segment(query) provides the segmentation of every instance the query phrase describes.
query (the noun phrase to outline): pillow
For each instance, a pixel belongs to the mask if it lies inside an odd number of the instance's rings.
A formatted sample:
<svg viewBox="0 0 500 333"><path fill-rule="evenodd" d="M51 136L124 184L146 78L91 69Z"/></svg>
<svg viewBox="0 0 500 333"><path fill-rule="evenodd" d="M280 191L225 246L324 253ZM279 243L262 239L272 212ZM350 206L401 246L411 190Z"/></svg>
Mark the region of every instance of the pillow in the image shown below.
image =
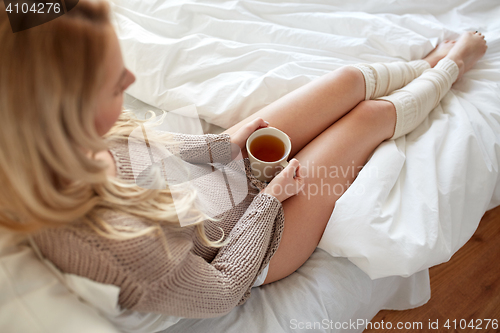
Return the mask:
<svg viewBox="0 0 500 333"><path fill-rule="evenodd" d="M50 269L39 260L26 238L0 227L0 332L46 332L55 333L59 332L86 333L90 332L97 333L116 333L120 332L113 324L99 314L96 309L81 301L75 294L71 293L68 289Z"/></svg>

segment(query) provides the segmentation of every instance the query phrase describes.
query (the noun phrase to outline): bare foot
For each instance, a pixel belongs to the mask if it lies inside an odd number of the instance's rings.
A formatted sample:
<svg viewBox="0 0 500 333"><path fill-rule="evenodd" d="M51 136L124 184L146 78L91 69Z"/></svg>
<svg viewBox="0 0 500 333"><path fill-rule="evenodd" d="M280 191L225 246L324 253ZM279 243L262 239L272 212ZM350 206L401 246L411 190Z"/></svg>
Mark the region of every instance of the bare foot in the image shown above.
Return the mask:
<svg viewBox="0 0 500 333"><path fill-rule="evenodd" d="M458 65L459 69L459 74L457 80L461 78L463 74L472 68L475 64L485 53L487 49L486 41L484 40L484 36L479 32L467 32L462 34L458 40L455 45L450 51L446 57L454 61Z"/></svg>
<svg viewBox="0 0 500 333"><path fill-rule="evenodd" d="M435 49L428 54L423 60L425 60L429 63L431 67L434 67L439 61L440 60L446 56L453 47L457 41L453 41L445 40L444 41L437 45Z"/></svg>

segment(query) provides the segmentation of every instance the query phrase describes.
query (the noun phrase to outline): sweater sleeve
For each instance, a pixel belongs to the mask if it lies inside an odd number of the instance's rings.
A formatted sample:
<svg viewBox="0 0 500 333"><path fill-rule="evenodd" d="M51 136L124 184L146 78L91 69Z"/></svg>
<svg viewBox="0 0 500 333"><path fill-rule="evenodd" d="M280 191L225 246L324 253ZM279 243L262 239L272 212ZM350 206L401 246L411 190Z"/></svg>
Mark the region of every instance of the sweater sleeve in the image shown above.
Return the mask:
<svg viewBox="0 0 500 333"><path fill-rule="evenodd" d="M143 312L162 313L181 317L202 318L221 316L243 302L249 297L252 284L277 249L283 228L284 217L281 203L274 197L265 193L260 193L254 199L244 214L230 233L228 244L221 248L212 262L208 262L193 253L192 235L187 234L188 229L184 228L179 232L166 234L171 257L168 257L159 239L144 236L124 241L105 239L96 235L90 239L73 234L68 238L44 232L34 238L42 253L64 272L80 275L98 282L117 285L121 288L119 301L122 308Z"/></svg>
<svg viewBox="0 0 500 333"><path fill-rule="evenodd" d="M241 219L230 234L230 241L225 247L221 248L218 254L211 263L207 263L200 257L189 252L183 260L172 271L166 279L153 284L138 304L133 307L134 310L155 312L165 306L165 312L173 315L185 317L203 318L220 316L227 313L236 306L243 303L248 298L251 287L264 264L267 246L273 227L275 218L282 204L275 198L267 194L257 195Z"/></svg>
<svg viewBox="0 0 500 333"><path fill-rule="evenodd" d="M229 134L212 134L198 135L178 134L174 134L174 140L180 143L180 156L184 161L192 163L229 163L231 160L231 143Z"/></svg>

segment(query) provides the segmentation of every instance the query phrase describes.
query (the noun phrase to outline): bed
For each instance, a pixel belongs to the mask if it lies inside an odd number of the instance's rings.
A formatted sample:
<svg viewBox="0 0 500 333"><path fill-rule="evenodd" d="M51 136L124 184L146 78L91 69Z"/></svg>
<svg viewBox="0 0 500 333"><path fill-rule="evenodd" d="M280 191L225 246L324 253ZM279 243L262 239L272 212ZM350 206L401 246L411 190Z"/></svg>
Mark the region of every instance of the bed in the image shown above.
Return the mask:
<svg viewBox="0 0 500 333"><path fill-rule="evenodd" d="M319 331L344 331L361 332L368 322L381 309L406 309L419 306L427 302L430 297L429 270L422 270L408 277L392 276L373 280L349 260L341 257L333 257L322 249L317 249L308 261L295 273L279 282L252 289L252 296L243 306L239 306L223 317L208 319L183 319L163 332L281 332L309 330L308 327L319 328ZM186 107L168 113L160 130L195 134L202 132L220 132L221 128L202 120L193 121L192 108ZM124 105L128 110L133 110L139 118L149 117L147 111L153 111L159 116L162 111L130 96L126 95ZM109 317L119 327L125 331L122 321ZM140 331L132 330L127 332L137 333ZM91 299L89 303L97 303Z"/></svg>
<svg viewBox="0 0 500 333"><path fill-rule="evenodd" d="M300 331L317 322L314 330L327 332L342 331L341 324L360 319L370 319L381 309L405 309L421 305L430 298L428 268L446 261L472 236L484 212L500 204L498 171L500 152L500 20L500 4L494 1L349 1L227 1L157 1L137 3L131 0L114 2L115 21L126 64L137 75L137 81L128 91L130 108L140 113L148 109L169 111L195 104L205 132L220 132L287 93L340 66L355 63L422 59L440 40L457 38L462 31L479 30L485 35L489 48L483 59L456 84L426 121L406 137L383 143L374 153L353 184L337 203L319 247L307 263L291 276L278 283L256 289L248 303L220 319L182 320L165 332L218 332L222 331L275 332Z"/></svg>
<svg viewBox="0 0 500 333"><path fill-rule="evenodd" d="M210 133L218 133L287 93L328 72L347 64L419 59L432 50L440 40L457 38L463 30L479 30L485 35L489 47L486 54L451 90L426 121L406 137L385 142L379 146L347 192L338 200L318 249L298 271L280 282L252 289L252 295L246 303L222 317L210 319L183 319L162 332L362 332L367 322L381 309L407 309L423 305L430 297L428 268L446 261L473 235L484 212L500 204L500 190L498 174L500 154L500 34L500 4L495 1L360 1L321 0L307 1L159 1L112 0L113 18L127 67L136 75L138 81L127 90L125 106L141 117L150 109L158 114L163 110L183 118L185 107L194 106L200 121L193 126L182 126L183 121L173 122L173 130Z"/></svg>

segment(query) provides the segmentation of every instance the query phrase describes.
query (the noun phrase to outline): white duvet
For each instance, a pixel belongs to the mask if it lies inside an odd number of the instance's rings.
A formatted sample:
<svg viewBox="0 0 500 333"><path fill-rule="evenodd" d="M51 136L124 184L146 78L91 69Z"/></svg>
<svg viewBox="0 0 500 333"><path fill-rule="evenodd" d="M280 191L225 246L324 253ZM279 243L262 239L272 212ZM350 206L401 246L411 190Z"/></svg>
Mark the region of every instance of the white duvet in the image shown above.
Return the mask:
<svg viewBox="0 0 500 333"><path fill-rule="evenodd" d="M396 275L406 276L448 260L472 235L485 211L500 204L500 189L498 176L500 148L500 4L496 1L330 1L286 2L264 1L156 1L116 0L114 17L126 64L137 75L137 81L127 92L138 100L168 111L195 103L201 117L210 123L227 128L287 93L340 66L353 63L420 59L442 39L456 39L463 30L479 30L485 34L489 49L483 59L456 84L426 121L406 137L385 142L379 146L354 183L337 202L319 247L334 256L346 257L372 278Z"/></svg>

